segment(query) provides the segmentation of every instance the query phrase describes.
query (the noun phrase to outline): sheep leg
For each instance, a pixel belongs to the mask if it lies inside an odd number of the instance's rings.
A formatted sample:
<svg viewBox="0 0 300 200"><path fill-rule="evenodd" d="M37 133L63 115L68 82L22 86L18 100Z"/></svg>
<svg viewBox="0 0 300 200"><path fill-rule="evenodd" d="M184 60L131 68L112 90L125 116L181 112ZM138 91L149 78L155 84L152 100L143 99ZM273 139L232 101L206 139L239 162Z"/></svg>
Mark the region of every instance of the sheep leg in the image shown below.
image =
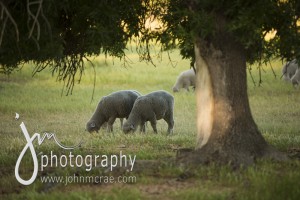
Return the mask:
<svg viewBox="0 0 300 200"><path fill-rule="evenodd" d="M143 120L140 124L140 132L145 133L145 122Z"/></svg>
<svg viewBox="0 0 300 200"><path fill-rule="evenodd" d="M173 133L174 121L172 114L171 116L167 116L163 119L167 122L168 126L168 134Z"/></svg>
<svg viewBox="0 0 300 200"><path fill-rule="evenodd" d="M123 122L124 118L120 118L121 129L122 131L123 126Z"/></svg>
<svg viewBox="0 0 300 200"><path fill-rule="evenodd" d="M104 122L101 126L102 129L103 127L103 130L107 129L108 125L107 122Z"/></svg>
<svg viewBox="0 0 300 200"><path fill-rule="evenodd" d="M168 134L173 133L174 121L174 120L167 122L168 124Z"/></svg>
<svg viewBox="0 0 300 200"><path fill-rule="evenodd" d="M154 133L157 133L157 129L156 125L157 123L156 118L152 118L154 119L150 120L151 125L153 129Z"/></svg>
<svg viewBox="0 0 300 200"><path fill-rule="evenodd" d="M108 130L109 132L113 132L113 124L115 121L116 117L110 117L108 121Z"/></svg>
<svg viewBox="0 0 300 200"><path fill-rule="evenodd" d="M182 86L182 88L189 92L189 83L185 81Z"/></svg>

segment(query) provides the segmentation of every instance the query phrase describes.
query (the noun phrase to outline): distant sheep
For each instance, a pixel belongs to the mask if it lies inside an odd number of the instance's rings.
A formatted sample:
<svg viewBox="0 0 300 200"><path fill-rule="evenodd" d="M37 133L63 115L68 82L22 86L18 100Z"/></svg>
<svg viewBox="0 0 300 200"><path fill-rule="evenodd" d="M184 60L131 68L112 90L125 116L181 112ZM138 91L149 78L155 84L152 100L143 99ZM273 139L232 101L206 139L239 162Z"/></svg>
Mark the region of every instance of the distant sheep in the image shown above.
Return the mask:
<svg viewBox="0 0 300 200"><path fill-rule="evenodd" d="M102 98L98 104L96 109L90 120L87 122L86 126L86 130L90 133L94 131L98 132L102 125L103 126L107 121L107 126L109 131L113 131L113 124L116 118L129 118L128 117L135 101L141 94L138 92L134 90L123 90L121 91L115 92L110 94L110 95L102 97ZM122 125L122 119L121 120L121 127Z"/></svg>
<svg viewBox="0 0 300 200"><path fill-rule="evenodd" d="M286 63L283 67L282 70L282 75L285 81L291 81L293 76L295 75L296 71L298 68L297 60L295 59L291 61Z"/></svg>
<svg viewBox="0 0 300 200"><path fill-rule="evenodd" d="M138 128L136 127L140 125L141 132L145 132L145 122L150 121L152 127L155 133L157 133L157 128L156 126L157 120L163 119L167 122L168 126L168 133L171 133L173 130L174 122L173 115L174 99L172 95L165 91L156 91L140 97L136 100L127 121L123 124L123 133L134 132Z"/></svg>
<svg viewBox="0 0 300 200"><path fill-rule="evenodd" d="M190 86L195 87L196 79L195 71L192 69L184 71L178 76L178 77L174 86L173 87L173 92L179 92L180 89L183 88L187 90L188 92Z"/></svg>
<svg viewBox="0 0 300 200"><path fill-rule="evenodd" d="M293 77L292 76L291 81L294 87L297 85L300 85L300 69L298 68L295 73Z"/></svg>

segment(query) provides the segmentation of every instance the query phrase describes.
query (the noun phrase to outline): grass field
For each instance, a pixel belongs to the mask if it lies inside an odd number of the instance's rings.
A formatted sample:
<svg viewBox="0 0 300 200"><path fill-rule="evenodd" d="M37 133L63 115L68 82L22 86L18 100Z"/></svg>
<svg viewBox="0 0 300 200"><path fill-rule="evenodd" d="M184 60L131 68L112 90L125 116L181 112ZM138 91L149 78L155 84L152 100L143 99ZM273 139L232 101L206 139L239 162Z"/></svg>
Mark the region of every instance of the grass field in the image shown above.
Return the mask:
<svg viewBox="0 0 300 200"><path fill-rule="evenodd" d="M182 92L174 94L175 102L175 126L173 135L166 135L167 126L165 122L159 120L157 136L148 124L146 135L138 133L125 135L121 132L118 119L114 126L114 133L108 133L103 129L97 134L90 134L85 131L85 124L92 114L99 99L103 96L115 91L125 89L134 89L144 94L156 90L162 89L170 92L178 74L182 71L189 68L189 61L181 58L176 50L171 55L173 66L165 54L161 60L155 60L157 67L138 61L138 56L134 53L127 54L132 62L130 66L124 67L121 60L99 57L93 60L96 70L96 87L93 101L91 101L94 81L93 67L88 63L80 84L76 84L72 96L61 96L62 83L55 80L47 69L32 78L32 65L26 65L19 71L14 73L9 77L0 74L0 132L1 142L0 149L1 153L0 162L0 199L181 199L300 199L300 164L299 160L300 138L300 89L294 89L291 85L280 80L282 62L274 61L272 65L277 75L276 79L272 73L270 67L266 66L262 73L263 83L261 87L254 86L250 77L248 77L248 90L252 112L260 130L267 141L278 149L289 154L294 159L281 163L277 163L270 161L260 161L254 166L245 169L233 170L226 166L200 166L195 169L187 169L170 165L166 163L151 170L140 170L108 172L102 168L94 168L90 171L86 171L84 167L49 167L39 172L34 183L28 186L21 185L16 179L14 173L16 161L26 142L19 125L24 122L31 137L35 133L54 133L63 145L73 145L83 141L82 145L71 152L76 155L97 155L125 154L136 155L136 160L165 160L175 157L177 148L194 148L196 143L195 105L195 97L193 92ZM109 183L95 184L95 182L74 182L67 185L63 183L42 183L41 178L45 177L74 176L121 176L128 179L122 183ZM39 146L35 140L34 145L37 155L53 152L57 155L69 154L70 150L63 150L52 140L47 140ZM21 178L27 179L31 177L33 166L31 154L27 151L20 167ZM259 79L257 66L252 66L252 74L257 84ZM20 114L19 120L15 120L15 112ZM135 177L135 181L130 181L129 177Z"/></svg>

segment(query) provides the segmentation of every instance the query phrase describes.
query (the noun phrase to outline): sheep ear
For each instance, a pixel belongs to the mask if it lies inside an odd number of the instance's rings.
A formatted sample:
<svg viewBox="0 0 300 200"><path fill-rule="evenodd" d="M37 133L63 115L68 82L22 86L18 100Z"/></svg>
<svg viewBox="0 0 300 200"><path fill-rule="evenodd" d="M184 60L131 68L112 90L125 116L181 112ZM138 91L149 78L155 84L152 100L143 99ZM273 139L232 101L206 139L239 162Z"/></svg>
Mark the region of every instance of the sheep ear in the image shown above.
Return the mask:
<svg viewBox="0 0 300 200"><path fill-rule="evenodd" d="M130 129L134 130L134 126L135 125L131 124Z"/></svg>
<svg viewBox="0 0 300 200"><path fill-rule="evenodd" d="M94 122L92 123L91 124L91 128L95 128L96 126Z"/></svg>

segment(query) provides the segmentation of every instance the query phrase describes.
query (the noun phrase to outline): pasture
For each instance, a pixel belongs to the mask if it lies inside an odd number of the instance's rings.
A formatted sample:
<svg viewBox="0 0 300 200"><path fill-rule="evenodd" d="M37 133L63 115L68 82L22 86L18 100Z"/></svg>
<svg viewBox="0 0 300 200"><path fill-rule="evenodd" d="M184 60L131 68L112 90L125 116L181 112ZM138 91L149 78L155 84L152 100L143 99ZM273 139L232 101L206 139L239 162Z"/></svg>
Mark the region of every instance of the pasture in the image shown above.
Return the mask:
<svg viewBox="0 0 300 200"><path fill-rule="evenodd" d="M63 83L57 82L48 69L32 77L33 66L29 64L24 65L21 70L15 72L8 77L0 74L0 132L1 142L0 149L1 153L0 160L0 199L136 199L299 199L300 195L300 122L300 89L294 89L291 84L280 81L282 62L276 60L271 63L277 76L273 75L270 66L263 66L262 75L263 84L259 87L254 85L248 72L248 92L253 116L265 139L276 148L286 153L291 157L290 161L279 163L271 161L260 161L254 166L244 169L233 170L226 166L201 166L192 169L169 165L167 160L176 156L176 150L180 148L194 148L196 143L196 101L194 93L183 91L173 94L172 87L178 75L181 71L189 69L189 61L181 59L178 50L170 53L171 61L165 53L160 58L154 59L156 66L139 61L138 56L133 52L129 52L130 65L124 68L122 60L107 58L100 56L92 60L97 74L94 95L92 99L94 80L94 70L88 61L80 84L75 84L73 94L68 96L61 95ZM175 119L174 134L167 135L167 125L162 119L158 124L158 134L154 134L149 123L145 134L137 133L124 135L120 129L120 122L116 120L113 133L109 133L103 130L96 134L90 134L85 131L85 125L93 113L96 106L101 97L115 91L124 89L134 89L144 94L157 90L166 90L174 95L175 103L174 113ZM14 174L16 161L25 145L26 141L20 127L22 121L25 125L31 137L35 133L54 133L62 144L71 146L82 142L81 146L71 151L76 155L109 155L122 153L129 155L136 155L136 159L142 161L160 160L163 164L157 167L134 168L130 171L108 171L102 168L96 167L87 172L84 167L46 167L42 172L39 168L36 180L30 186L23 186L16 179ZM42 183L41 177L94 176L135 177L134 181L127 180L120 183L73 182L69 184L61 183ZM45 140L40 146L37 141L33 143L37 154L48 154L52 152L58 155L69 154L69 150L62 149L52 140ZM28 149L20 165L20 173L23 178L30 179L34 162ZM254 80L258 85L259 75L257 65L253 65L251 70ZM19 113L20 117L17 121L14 113Z"/></svg>

